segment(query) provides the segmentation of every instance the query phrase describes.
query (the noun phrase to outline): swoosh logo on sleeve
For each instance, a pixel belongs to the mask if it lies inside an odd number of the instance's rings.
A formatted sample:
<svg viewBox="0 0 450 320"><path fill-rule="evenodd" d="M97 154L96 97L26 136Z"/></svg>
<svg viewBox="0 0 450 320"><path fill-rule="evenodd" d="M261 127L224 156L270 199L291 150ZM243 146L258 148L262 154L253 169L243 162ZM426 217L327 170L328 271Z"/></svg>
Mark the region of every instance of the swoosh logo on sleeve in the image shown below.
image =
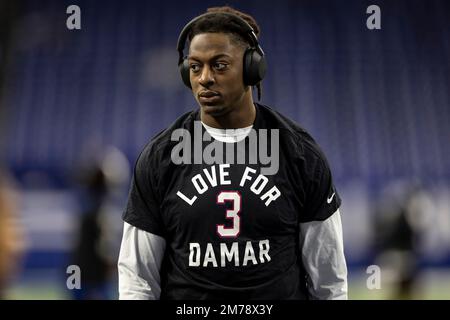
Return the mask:
<svg viewBox="0 0 450 320"><path fill-rule="evenodd" d="M333 199L335 195L335 193L334 193L330 196L332 197L327 198L327 203L330 204Z"/></svg>

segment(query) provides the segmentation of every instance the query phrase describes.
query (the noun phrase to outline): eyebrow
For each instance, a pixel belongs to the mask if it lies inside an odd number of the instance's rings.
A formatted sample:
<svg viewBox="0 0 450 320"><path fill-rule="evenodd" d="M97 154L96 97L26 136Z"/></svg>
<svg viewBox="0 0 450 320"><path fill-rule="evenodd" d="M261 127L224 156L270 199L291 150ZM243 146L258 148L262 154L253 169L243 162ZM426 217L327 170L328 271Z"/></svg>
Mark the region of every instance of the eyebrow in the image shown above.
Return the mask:
<svg viewBox="0 0 450 320"><path fill-rule="evenodd" d="M217 60L217 59L225 57L226 58L232 58L232 56L228 54L222 53L223 54L218 54L212 57L208 60ZM188 58L189 59L198 61L202 61L200 59L194 56L189 55Z"/></svg>

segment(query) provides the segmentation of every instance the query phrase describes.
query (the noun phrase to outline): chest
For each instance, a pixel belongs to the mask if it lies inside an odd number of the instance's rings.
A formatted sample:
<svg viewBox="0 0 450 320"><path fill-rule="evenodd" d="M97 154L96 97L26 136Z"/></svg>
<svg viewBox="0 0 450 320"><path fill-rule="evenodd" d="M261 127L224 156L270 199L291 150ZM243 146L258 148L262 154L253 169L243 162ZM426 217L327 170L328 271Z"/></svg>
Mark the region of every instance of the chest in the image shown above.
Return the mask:
<svg viewBox="0 0 450 320"><path fill-rule="evenodd" d="M175 166L165 178L167 183L161 208L163 220L169 233L183 241L214 241L221 238L232 239L254 239L262 237L286 235L297 231L298 215L302 208L302 201L297 188L290 177L289 168L280 168L275 175L263 175L258 165L236 164L218 164L208 165L200 164L185 166Z"/></svg>

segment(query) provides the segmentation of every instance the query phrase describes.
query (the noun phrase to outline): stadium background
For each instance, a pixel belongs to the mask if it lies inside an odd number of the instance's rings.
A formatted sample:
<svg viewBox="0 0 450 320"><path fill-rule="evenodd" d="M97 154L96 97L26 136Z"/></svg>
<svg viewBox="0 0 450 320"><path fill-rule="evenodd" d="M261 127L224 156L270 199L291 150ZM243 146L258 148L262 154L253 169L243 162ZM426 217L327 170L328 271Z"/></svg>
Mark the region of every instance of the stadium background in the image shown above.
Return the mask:
<svg viewBox="0 0 450 320"><path fill-rule="evenodd" d="M378 232L374 227L375 209L385 195L402 185L419 182L426 194L424 215L418 218L422 222L418 261L421 270L416 292L418 299L450 298L450 48L450 3L445 1L225 1L230 5L253 15L262 28L260 42L267 55L269 69L263 84L263 102L295 120L313 135L327 155L343 202L342 209L345 246L349 269L350 299L385 299L389 297L389 285L372 291L366 287L367 267L377 262L374 242ZM111 168L118 168L120 183L108 203L108 225L111 232L110 255L116 259L121 235L121 212L125 202L130 170L140 150L148 139L172 122L179 115L196 107L196 103L179 78L175 45L179 32L187 21L210 6L225 5L223 1L68 1L0 1L3 11L0 16L11 25L10 59L4 74L1 120L1 161L14 177L20 196L20 222L24 229L26 249L20 272L12 281L8 294L10 299L70 299L66 283L69 248L74 240L78 213L82 205L78 200L74 179L85 161L112 153ZM381 30L368 30L366 8L373 3L381 7ZM81 8L81 30L68 30L66 8L74 3ZM111 290L114 299L117 283L112 279Z"/></svg>

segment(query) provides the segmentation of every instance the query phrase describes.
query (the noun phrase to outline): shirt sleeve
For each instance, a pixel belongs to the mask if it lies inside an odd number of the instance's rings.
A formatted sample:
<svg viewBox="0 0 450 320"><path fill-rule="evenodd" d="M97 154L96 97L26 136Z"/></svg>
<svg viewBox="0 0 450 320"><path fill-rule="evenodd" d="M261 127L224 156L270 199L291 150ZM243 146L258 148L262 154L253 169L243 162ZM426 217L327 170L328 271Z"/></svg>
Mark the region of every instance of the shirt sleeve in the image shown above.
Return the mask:
<svg viewBox="0 0 450 320"><path fill-rule="evenodd" d="M311 299L318 300L346 300L348 297L347 268L344 254L342 228L341 219L339 209L325 221L314 221L300 224L300 233L299 238L303 264L307 275L308 291Z"/></svg>
<svg viewBox="0 0 450 320"><path fill-rule="evenodd" d="M304 208L299 222L322 221L330 217L333 213L337 211L341 204L341 199L334 185L330 168L328 162L318 146L315 146L315 151L309 151L305 156L302 186L304 193Z"/></svg>
<svg viewBox="0 0 450 320"><path fill-rule="evenodd" d="M160 282L160 270L165 251L166 241L161 237L139 229L125 222L124 225L123 234L118 262L119 290L119 300L156 300L160 298L161 291Z"/></svg>
<svg viewBox="0 0 450 320"><path fill-rule="evenodd" d="M140 229L160 236L165 238L165 230L160 211L160 198L158 194L158 178L157 174L158 166L155 153L152 149L152 145L148 145L140 155L135 165L129 193L126 207L122 217L124 221Z"/></svg>

